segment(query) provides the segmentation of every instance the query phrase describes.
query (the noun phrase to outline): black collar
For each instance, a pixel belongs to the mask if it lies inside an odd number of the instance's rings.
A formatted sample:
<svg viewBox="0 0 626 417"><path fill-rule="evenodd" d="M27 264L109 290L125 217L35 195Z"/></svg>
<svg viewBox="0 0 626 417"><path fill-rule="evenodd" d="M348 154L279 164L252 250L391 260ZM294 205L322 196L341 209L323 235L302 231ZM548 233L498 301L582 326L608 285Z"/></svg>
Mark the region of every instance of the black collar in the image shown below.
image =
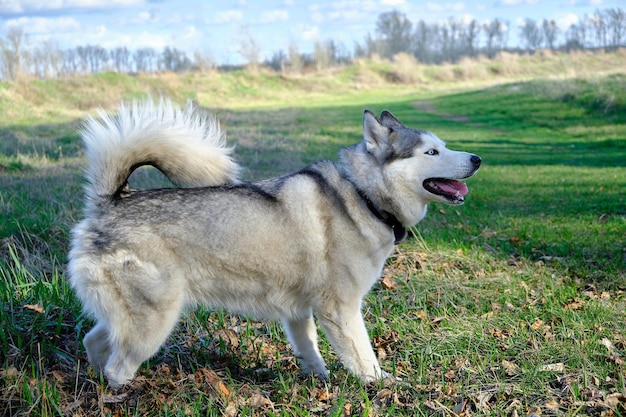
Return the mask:
<svg viewBox="0 0 626 417"><path fill-rule="evenodd" d="M389 226L393 230L395 239L394 244L399 244L407 238L407 230L399 220L392 214L386 211L380 211L363 191L359 188L355 187L359 195L364 201L366 205L373 215L382 222Z"/></svg>

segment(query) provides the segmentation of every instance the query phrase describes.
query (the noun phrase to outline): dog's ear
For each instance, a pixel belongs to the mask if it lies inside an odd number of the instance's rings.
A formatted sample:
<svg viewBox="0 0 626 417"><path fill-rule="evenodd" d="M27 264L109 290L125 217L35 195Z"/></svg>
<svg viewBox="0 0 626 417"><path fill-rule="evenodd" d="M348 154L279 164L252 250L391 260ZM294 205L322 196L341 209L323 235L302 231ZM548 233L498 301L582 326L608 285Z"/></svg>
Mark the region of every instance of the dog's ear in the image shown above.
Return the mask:
<svg viewBox="0 0 626 417"><path fill-rule="evenodd" d="M381 124L386 127L392 129L405 128L405 126L394 116L389 112L389 111L385 110L381 113L380 121L381 119Z"/></svg>
<svg viewBox="0 0 626 417"><path fill-rule="evenodd" d="M374 113L368 110L365 110L363 120L364 141L368 152L382 162L386 156L390 153L390 129L382 124L380 120L376 117Z"/></svg>

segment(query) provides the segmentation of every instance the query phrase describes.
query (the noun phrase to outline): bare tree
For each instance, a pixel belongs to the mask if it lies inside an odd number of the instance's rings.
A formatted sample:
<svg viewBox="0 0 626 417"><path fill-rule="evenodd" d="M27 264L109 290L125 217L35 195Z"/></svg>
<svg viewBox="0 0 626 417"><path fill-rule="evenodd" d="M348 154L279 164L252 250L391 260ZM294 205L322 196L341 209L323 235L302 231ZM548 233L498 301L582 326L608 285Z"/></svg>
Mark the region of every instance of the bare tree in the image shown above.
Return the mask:
<svg viewBox="0 0 626 417"><path fill-rule="evenodd" d="M186 55L184 51L179 50L176 48L165 47L161 55L161 59L160 61L162 65L161 68L168 71L178 72L186 70L191 67L191 62Z"/></svg>
<svg viewBox="0 0 626 417"><path fill-rule="evenodd" d="M79 67L78 54L76 49L68 49L63 52L63 73L70 75L77 75L79 72Z"/></svg>
<svg viewBox="0 0 626 417"><path fill-rule="evenodd" d="M483 31L486 36L486 46L485 46L488 58L492 58L500 51L506 46L506 28L509 26L505 22L497 18L483 25Z"/></svg>
<svg viewBox="0 0 626 417"><path fill-rule="evenodd" d="M289 67L292 72L297 73L301 73L304 68L304 60L300 52L296 43L292 41L289 46L288 53L288 57Z"/></svg>
<svg viewBox="0 0 626 417"><path fill-rule="evenodd" d="M195 67L202 71L207 71L215 68L216 64L215 58L213 56L208 50L196 50L194 53L194 61Z"/></svg>
<svg viewBox="0 0 626 417"><path fill-rule="evenodd" d="M459 44L459 35L462 29L462 22L450 17L446 23L439 26L440 52L442 60L448 62L453 61Z"/></svg>
<svg viewBox="0 0 626 417"><path fill-rule="evenodd" d="M541 26L542 34L542 38L545 42L546 46L552 50L556 50L556 40L558 35L560 31L555 21L553 20L547 21L549 20L544 19Z"/></svg>
<svg viewBox="0 0 626 417"><path fill-rule="evenodd" d="M607 23L602 13L597 10L592 17L590 21L594 32L595 42L595 46L604 48L608 46L607 37L608 30L607 29Z"/></svg>
<svg viewBox="0 0 626 417"><path fill-rule="evenodd" d="M380 14L376 24L376 30L379 35L382 46L381 55L386 58L391 58L398 53L411 51L412 33L412 24L408 18L404 14L397 11L392 11Z"/></svg>
<svg viewBox="0 0 626 417"><path fill-rule="evenodd" d="M462 38L462 46L461 44L462 51L459 53L462 55L467 55L472 56L476 55L476 51L478 47L478 39L481 31L481 27L476 20L472 20L469 24L465 25L464 30L461 36Z"/></svg>
<svg viewBox="0 0 626 417"><path fill-rule="evenodd" d="M524 24L520 28L520 35L523 42L524 43L523 47L528 51L534 51L540 48L543 42L543 35L540 27L535 20L531 19L526 19Z"/></svg>
<svg viewBox="0 0 626 417"><path fill-rule="evenodd" d="M421 20L416 25L413 37L413 52L419 62L430 63L434 61L433 52L437 46L436 45L436 40L438 31L436 27L428 24Z"/></svg>
<svg viewBox="0 0 626 417"><path fill-rule="evenodd" d="M238 52L244 59L249 68L253 70L257 69L261 60L261 48L259 44L250 34L247 28L242 28L241 35L239 41L239 48Z"/></svg>
<svg viewBox="0 0 626 417"><path fill-rule="evenodd" d="M328 40L324 42L315 42L314 49L314 55L313 57L316 68L319 71L330 67L336 64L339 60L339 49L336 43L332 40Z"/></svg>
<svg viewBox="0 0 626 417"><path fill-rule="evenodd" d="M88 50L86 46L79 46L76 48L76 52L78 59L78 65L80 69L80 73L83 74L87 74L88 72Z"/></svg>
<svg viewBox="0 0 626 417"><path fill-rule="evenodd" d="M0 38L0 70L4 78L10 80L14 80L18 78L25 69L25 63L26 53L25 49L26 43L26 35L21 27L13 27L8 30L5 39Z"/></svg>
<svg viewBox="0 0 626 417"><path fill-rule="evenodd" d="M616 8L612 8L606 10L604 14L607 22L607 26L610 31L610 47L616 49L623 45L626 38L626 14L623 10Z"/></svg>
<svg viewBox="0 0 626 417"><path fill-rule="evenodd" d="M567 51L576 50L582 50L587 46L588 42L588 30L589 20L586 15L585 18L581 20L576 24L572 24L568 29L565 34L565 48Z"/></svg>
<svg viewBox="0 0 626 417"><path fill-rule="evenodd" d="M131 68L130 67L130 58L131 54L125 46L123 47L119 47L115 48L110 52L110 56L113 62L114 67L116 72L120 73L125 72L130 72Z"/></svg>
<svg viewBox="0 0 626 417"><path fill-rule="evenodd" d="M156 61L155 63L157 54L153 48L139 48L132 54L135 65L135 70L138 72L148 72L155 71L157 68Z"/></svg>

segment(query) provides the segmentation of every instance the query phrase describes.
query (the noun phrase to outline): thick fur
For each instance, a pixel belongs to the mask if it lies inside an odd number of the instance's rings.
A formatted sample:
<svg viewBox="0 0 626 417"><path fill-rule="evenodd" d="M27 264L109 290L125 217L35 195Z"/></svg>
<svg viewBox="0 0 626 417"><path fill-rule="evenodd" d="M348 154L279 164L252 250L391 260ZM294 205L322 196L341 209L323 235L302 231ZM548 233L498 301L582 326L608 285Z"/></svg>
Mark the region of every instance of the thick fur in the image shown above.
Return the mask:
<svg viewBox="0 0 626 417"><path fill-rule="evenodd" d="M90 363L115 386L130 382L140 364L152 356L166 339L185 308L201 304L281 322L305 372L327 377L329 373L317 347L317 334L313 313L346 367L366 382L385 377L371 346L361 312L362 299L377 280L395 242L403 238L404 226L414 225L425 216L427 202L438 201L460 204L465 191L445 196L430 192L423 186L431 178L459 179L469 177L477 170L481 159L468 153L451 151L432 133L407 128L387 111L378 118L367 110L364 115L364 140L341 151L341 163L321 161L292 174L253 183L242 183L237 178L239 167L232 159L216 120L198 115L191 106L182 110L165 99L156 104L146 102L120 107L117 116L102 114L100 119L87 119L82 131L88 158L85 219L73 229L69 266L70 281L88 313L95 317L97 324L83 339ZM174 182L189 188L131 191L126 182L134 169L145 164L155 165Z"/></svg>

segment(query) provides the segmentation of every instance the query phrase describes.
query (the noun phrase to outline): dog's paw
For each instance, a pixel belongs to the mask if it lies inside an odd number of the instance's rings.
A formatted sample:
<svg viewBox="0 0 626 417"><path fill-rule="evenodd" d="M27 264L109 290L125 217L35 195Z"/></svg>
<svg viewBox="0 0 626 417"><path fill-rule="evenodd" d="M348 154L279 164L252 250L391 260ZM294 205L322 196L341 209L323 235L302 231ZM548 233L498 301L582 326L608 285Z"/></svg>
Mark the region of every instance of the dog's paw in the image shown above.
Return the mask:
<svg viewBox="0 0 626 417"><path fill-rule="evenodd" d="M299 357L300 366L303 374L312 375L316 377L321 380L329 380L329 375L328 371L324 362L315 358L311 359Z"/></svg>
<svg viewBox="0 0 626 417"><path fill-rule="evenodd" d="M329 373L327 369L325 367L320 369L311 369L302 367L302 373L305 375L309 375L313 376L317 378L321 381L328 381L329 379Z"/></svg>
<svg viewBox="0 0 626 417"><path fill-rule="evenodd" d="M396 382L400 382L403 380L400 378L392 375L385 371L381 370L374 375L367 375L361 376L361 380L366 384L370 384L374 383L383 382L386 386Z"/></svg>

